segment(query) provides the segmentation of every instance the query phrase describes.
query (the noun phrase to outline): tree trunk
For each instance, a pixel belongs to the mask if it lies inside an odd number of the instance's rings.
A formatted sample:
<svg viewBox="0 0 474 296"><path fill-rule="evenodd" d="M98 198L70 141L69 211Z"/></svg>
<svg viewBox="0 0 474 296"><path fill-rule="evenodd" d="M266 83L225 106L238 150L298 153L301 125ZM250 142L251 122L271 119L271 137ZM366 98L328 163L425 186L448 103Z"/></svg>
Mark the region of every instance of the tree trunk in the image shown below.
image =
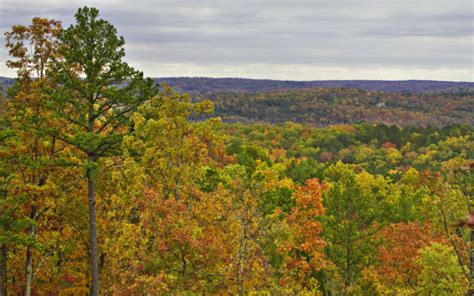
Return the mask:
<svg viewBox="0 0 474 296"><path fill-rule="evenodd" d="M89 221L90 247L91 275L92 279L91 284L91 296L99 296L99 278L98 255L97 230L96 225L96 210L95 206L96 202L96 195L95 191L96 183L96 163L94 157L89 157L88 162L87 174L88 186L89 217Z"/></svg>
<svg viewBox="0 0 474 296"><path fill-rule="evenodd" d="M33 249L31 245L28 245L27 247L25 265L25 269L24 292L24 296L31 296L32 281L33 269ZM28 237L33 241L36 233L36 225L34 224L30 227ZM30 218L35 221L36 221L37 210L36 209L36 205L32 205L31 208L30 214ZM36 204L36 199L35 197L34 201Z"/></svg>
<svg viewBox="0 0 474 296"><path fill-rule="evenodd" d="M354 215L353 206L352 202L348 204L347 221L349 221L349 226L348 231L346 235L347 239L346 252L345 275L344 276L344 294L346 290L346 289L351 286L352 282L352 273L353 265L352 267L353 245L353 239L352 241L354 229L353 228L353 219Z"/></svg>
<svg viewBox="0 0 474 296"><path fill-rule="evenodd" d="M32 274L33 272L32 269L32 262L33 264L32 255L32 248L33 247L29 246L27 248L25 266L25 272L24 291L24 296L31 296Z"/></svg>
<svg viewBox="0 0 474 296"><path fill-rule="evenodd" d="M0 274L1 277L0 282L0 295L3 296L7 296L7 246L6 244L2 244L1 249L1 255Z"/></svg>
<svg viewBox="0 0 474 296"><path fill-rule="evenodd" d="M239 296L243 296L244 295L243 286L243 267L244 269L243 262L246 245L246 243L247 223L241 220L241 236L240 238L237 262L237 284L238 294Z"/></svg>
<svg viewBox="0 0 474 296"><path fill-rule="evenodd" d="M25 270L24 292L24 296L31 296L32 281L33 269L33 249L31 245L29 245L28 244L26 253ZM35 227L33 224L30 229L29 236L30 238L34 237L35 233Z"/></svg>

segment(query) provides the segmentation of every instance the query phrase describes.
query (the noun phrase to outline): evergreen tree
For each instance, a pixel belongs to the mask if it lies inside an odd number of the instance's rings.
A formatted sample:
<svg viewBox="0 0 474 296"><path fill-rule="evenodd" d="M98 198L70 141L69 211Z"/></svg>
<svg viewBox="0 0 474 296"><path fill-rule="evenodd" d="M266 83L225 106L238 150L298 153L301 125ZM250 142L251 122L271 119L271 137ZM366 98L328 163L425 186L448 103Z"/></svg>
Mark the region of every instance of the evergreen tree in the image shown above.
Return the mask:
<svg viewBox="0 0 474 296"><path fill-rule="evenodd" d="M99 295L99 276L96 213L96 180L101 158L120 154L120 145L124 136L133 130L133 125L130 117L137 109L142 104L157 93L158 89L152 80L143 78L143 73L135 70L122 60L125 55L123 37L118 37L116 28L105 20L98 18L99 13L98 9L85 7L78 10L76 14L76 24L72 25L60 34L60 56L53 62L51 74L59 87L54 89L51 107L56 111L55 115L63 124L61 128L56 128L53 132L59 139L71 145L82 152L88 187L91 274L92 278L91 295Z"/></svg>

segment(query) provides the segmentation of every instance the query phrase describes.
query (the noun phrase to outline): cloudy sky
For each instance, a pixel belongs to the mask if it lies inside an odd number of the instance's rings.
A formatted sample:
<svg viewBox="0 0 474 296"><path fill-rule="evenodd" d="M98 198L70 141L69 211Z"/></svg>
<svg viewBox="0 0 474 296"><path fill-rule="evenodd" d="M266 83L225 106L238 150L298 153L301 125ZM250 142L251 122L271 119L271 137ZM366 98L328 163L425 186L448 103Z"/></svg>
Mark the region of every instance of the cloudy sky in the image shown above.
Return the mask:
<svg viewBox="0 0 474 296"><path fill-rule="evenodd" d="M73 16L78 7L86 5L99 8L102 17L110 21L126 39L127 62L153 77L190 76L263 78L293 80L372 79L396 80L415 79L474 81L473 58L473 0L288 0L284 1L254 0L158 0L152 1L128 0L78 1L0 0L0 31L5 32L14 24L28 24L35 15L62 20L65 26L74 22ZM0 51L0 76L14 76L6 67L7 53L3 46L4 39Z"/></svg>

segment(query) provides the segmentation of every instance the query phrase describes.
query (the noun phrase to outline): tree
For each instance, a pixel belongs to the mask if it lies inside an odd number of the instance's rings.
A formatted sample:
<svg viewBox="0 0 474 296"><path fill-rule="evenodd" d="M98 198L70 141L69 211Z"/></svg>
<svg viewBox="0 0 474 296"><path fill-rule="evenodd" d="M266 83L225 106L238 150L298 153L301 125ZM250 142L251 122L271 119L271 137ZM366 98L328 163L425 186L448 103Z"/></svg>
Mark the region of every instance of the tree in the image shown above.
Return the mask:
<svg viewBox="0 0 474 296"><path fill-rule="evenodd" d="M327 189L326 185L321 183L316 179L308 179L305 186L298 186L294 195L296 205L287 217L287 221L289 229L289 236L288 240L284 242L280 248L284 258L284 266L282 283L297 292L308 291L315 291L318 287L318 283L315 277L316 273L330 265L323 252L326 243L321 238L322 226L317 217L324 215L324 210L322 202L322 195Z"/></svg>
<svg viewBox="0 0 474 296"><path fill-rule="evenodd" d="M24 215L29 218L28 233L28 239L26 246L24 285L23 289L24 295L31 295L33 276L33 249L35 245L38 219L49 209L47 197L54 195L53 190L54 186L50 179L58 148L55 138L47 134L46 130L51 126L50 113L45 107L50 97L46 95L46 89L51 88L52 82L46 76L46 72L49 62L57 53L57 38L61 30L61 22L35 17L29 27L19 25L13 26L12 30L6 33L6 46L12 59L6 62L9 67L17 70L18 77L9 106L8 117L14 137L10 137L5 144L8 150L8 162L15 167L13 181L16 185L15 191L16 197L24 196L28 212ZM5 189L4 194L5 199L9 191Z"/></svg>
<svg viewBox="0 0 474 296"><path fill-rule="evenodd" d="M224 172L226 181L225 184L228 191L228 199L230 199L228 215L233 222L236 232L234 232L235 256L230 266L234 271L235 284L238 296L244 295L249 286L255 288L255 285L249 285L249 281L260 277L265 271L262 267L262 254L259 239L262 234L262 214L259 210L258 205L258 199L264 191L264 175L258 171L254 172L257 168L260 162L257 160L248 167L241 165L232 165L225 167ZM248 268L248 265L254 265L252 269ZM249 173L249 170L254 173Z"/></svg>
<svg viewBox="0 0 474 296"><path fill-rule="evenodd" d="M416 291L418 295L465 295L468 284L468 279L465 278L452 249L444 244L434 243L418 251L419 255L416 261L420 267L421 271L418 277L418 287Z"/></svg>
<svg viewBox="0 0 474 296"><path fill-rule="evenodd" d="M100 164L102 158L120 154L120 145L124 136L133 130L133 125L130 117L137 108L158 92L151 79L144 79L142 73L132 68L122 60L125 54L123 37L118 37L116 29L108 22L98 18L99 13L98 9L85 7L78 10L75 16L76 24L72 25L67 29L62 31L59 38L60 42L59 56L55 59L49 72L58 86L52 91L53 101L51 107L57 120L63 124L60 128L56 128L52 132L58 139L74 147L81 152L88 186L89 222L89 239L91 274L91 295L99 295L99 275L96 212L96 182Z"/></svg>
<svg viewBox="0 0 474 296"><path fill-rule="evenodd" d="M383 243L378 247L378 261L373 265L363 271L363 281L369 282L368 285L380 294L389 294L393 293L402 294L410 294L414 293L418 285L418 277L421 271L421 267L416 262L419 251L434 242L443 242L443 237L433 231L429 224L423 224L411 222L407 223L399 223L391 224L384 228L378 236L382 239Z"/></svg>
<svg viewBox="0 0 474 296"><path fill-rule="evenodd" d="M19 209L23 202L23 199L15 198L11 193L11 180L15 174L14 166L8 161L10 153L6 143L13 134L8 122L4 116L0 116L0 192L1 196L0 203L0 220L2 227L0 230L1 254L0 274L1 278L0 287L0 295L7 295L8 287L8 249L12 244L16 244L24 237L16 235L26 227L25 219L15 217L15 212Z"/></svg>
<svg viewBox="0 0 474 296"><path fill-rule="evenodd" d="M374 259L376 244L375 235L381 228L383 222L388 188L387 183L383 177L375 177L365 172L356 174L350 166L339 162L325 170L325 176L330 185L324 196L324 206L326 210L326 215L322 217L323 231L323 236L328 244L325 250L328 257L335 265L341 274L344 287L342 289L350 289L357 279L363 269L371 264Z"/></svg>
<svg viewBox="0 0 474 296"><path fill-rule="evenodd" d="M220 256L225 254L219 235L209 235L214 224L203 220L215 218L213 208L217 202L206 202L207 198L198 190L202 167L211 163L210 155L214 154L219 138L213 130L220 121L212 118L203 122L192 122L189 117L197 117L212 110L212 105L207 101L193 103L188 95L173 92L166 85L159 94L143 104L133 116L134 130L122 143L123 156L106 160L110 163L120 163L102 176L104 206L108 220L106 249L107 253L106 279L108 283L106 293L128 292L132 294L143 293L148 294L181 293L188 291L212 291L213 284L216 280L214 267L221 263ZM214 252L214 247L220 251Z"/></svg>

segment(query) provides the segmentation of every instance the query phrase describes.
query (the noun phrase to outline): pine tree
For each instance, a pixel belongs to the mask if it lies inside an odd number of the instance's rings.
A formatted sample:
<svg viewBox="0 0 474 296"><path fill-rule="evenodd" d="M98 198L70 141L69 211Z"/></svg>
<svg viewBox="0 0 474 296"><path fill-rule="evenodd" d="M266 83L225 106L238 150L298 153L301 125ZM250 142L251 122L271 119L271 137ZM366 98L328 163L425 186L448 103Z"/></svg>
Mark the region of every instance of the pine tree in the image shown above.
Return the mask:
<svg viewBox="0 0 474 296"><path fill-rule="evenodd" d="M122 60L125 55L123 37L118 37L116 28L105 20L98 18L99 13L98 9L85 7L78 10L76 14L76 24L72 25L60 34L60 55L53 63L50 74L59 86L54 91L52 109L56 110L55 116L64 123L62 128L58 128L53 131L58 138L79 150L83 159L88 188L91 276L92 276L91 295L99 295L99 276L96 213L96 181L99 168L99 162L101 158L120 154L120 146L124 135L133 131L133 125L130 117L137 109L142 104L157 93L158 89L152 80L143 78L143 73L135 70Z"/></svg>

